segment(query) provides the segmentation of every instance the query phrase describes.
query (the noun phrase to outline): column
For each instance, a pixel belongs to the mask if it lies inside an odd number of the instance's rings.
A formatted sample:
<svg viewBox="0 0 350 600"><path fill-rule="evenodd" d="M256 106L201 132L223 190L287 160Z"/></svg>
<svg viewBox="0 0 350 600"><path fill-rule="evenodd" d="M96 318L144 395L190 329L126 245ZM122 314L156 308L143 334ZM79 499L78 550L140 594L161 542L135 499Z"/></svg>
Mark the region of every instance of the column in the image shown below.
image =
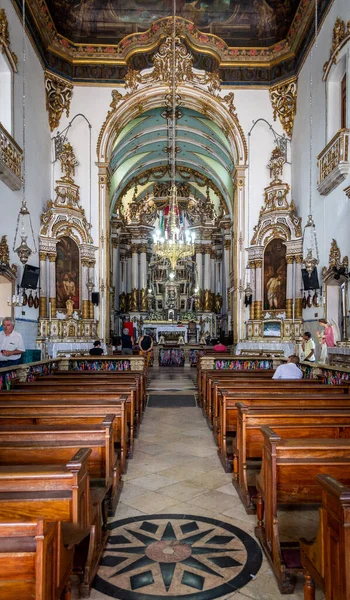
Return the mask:
<svg viewBox="0 0 350 600"><path fill-rule="evenodd" d="M197 279L198 296L197 307L197 311L203 311L203 257L202 253L203 249L200 245L196 245L196 257Z"/></svg>
<svg viewBox="0 0 350 600"><path fill-rule="evenodd" d="M231 240L227 238L224 241L223 264L223 314L227 314L229 308L228 303L228 299L230 279L229 275L230 269L230 258Z"/></svg>
<svg viewBox="0 0 350 600"><path fill-rule="evenodd" d="M210 274L211 282L210 286L211 294L211 309L214 313L215 312L216 300L216 289L215 270L215 266L216 254L215 249L211 249L210 260Z"/></svg>
<svg viewBox="0 0 350 600"><path fill-rule="evenodd" d="M138 262L138 248L136 245L132 245L131 250L131 298L130 311L134 312L138 311L138 293L139 285Z"/></svg>
<svg viewBox="0 0 350 600"><path fill-rule="evenodd" d="M48 317L47 308L47 297L48 293L47 284L47 275L46 264L47 254L42 252L41 251L39 256L40 262L40 295L39 314L39 318L43 319Z"/></svg>
<svg viewBox="0 0 350 600"><path fill-rule="evenodd" d="M302 255L296 255L295 258L295 319L302 319L302 291L303 287L302 280L302 267L303 259Z"/></svg>
<svg viewBox="0 0 350 600"><path fill-rule="evenodd" d="M147 293L147 245L145 244L140 246L139 250L140 252L140 265L139 284L140 290L139 307L141 312L147 312L148 308Z"/></svg>
<svg viewBox="0 0 350 600"><path fill-rule="evenodd" d="M120 283L119 306L119 311L123 314L126 310L126 305L127 275L127 260L126 255L124 250L120 250Z"/></svg>
<svg viewBox="0 0 350 600"><path fill-rule="evenodd" d="M255 320L261 320L262 316L262 296L263 292L262 285L262 260L255 261L256 266L255 273L256 292L255 297L256 297L255 306Z"/></svg>
<svg viewBox="0 0 350 600"><path fill-rule="evenodd" d="M95 265L95 261L90 261L88 265L88 281L92 283L94 283L95 279L94 275ZM89 304L88 302L89 310L89 319L94 320L94 305L93 305L91 296L93 289L91 285L91 290L88 290L88 296Z"/></svg>
<svg viewBox="0 0 350 600"><path fill-rule="evenodd" d="M89 274L89 261L87 258L83 258L81 262L82 265L81 270L81 283L82 305L82 319L90 319L90 303L88 286Z"/></svg>
<svg viewBox="0 0 350 600"><path fill-rule="evenodd" d="M215 312L220 315L222 306L222 266L221 253L217 251L214 267L215 292Z"/></svg>
<svg viewBox="0 0 350 600"><path fill-rule="evenodd" d="M250 273L250 284L252 291L253 295L252 298L252 302L250 306L250 320L254 320L255 316L255 312L256 292L256 266L255 261L251 261L249 265Z"/></svg>
<svg viewBox="0 0 350 600"><path fill-rule="evenodd" d="M57 312L56 302L56 254L49 254L49 301L51 309L49 314L50 319L56 318L56 310Z"/></svg>
<svg viewBox="0 0 350 600"><path fill-rule="evenodd" d="M204 312L210 312L211 310L211 252L211 248L208 246L205 247L204 264L203 284L204 290Z"/></svg>
<svg viewBox="0 0 350 600"><path fill-rule="evenodd" d="M286 256L287 267L287 271L286 292L286 319L293 319L293 270L294 256Z"/></svg>
<svg viewBox="0 0 350 600"><path fill-rule="evenodd" d="M131 305L131 301L132 279L132 262L131 251L129 250L126 254L127 265L126 282L126 310L128 313L131 309L130 307Z"/></svg>

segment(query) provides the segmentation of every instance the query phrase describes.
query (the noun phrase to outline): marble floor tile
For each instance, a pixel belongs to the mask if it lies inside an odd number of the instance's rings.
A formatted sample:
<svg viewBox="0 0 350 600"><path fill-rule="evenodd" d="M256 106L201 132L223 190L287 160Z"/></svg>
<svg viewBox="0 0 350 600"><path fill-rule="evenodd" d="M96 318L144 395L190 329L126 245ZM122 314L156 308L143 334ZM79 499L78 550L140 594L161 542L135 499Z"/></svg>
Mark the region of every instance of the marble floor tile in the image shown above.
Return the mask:
<svg viewBox="0 0 350 600"><path fill-rule="evenodd" d="M124 486L115 514L109 521L112 528L111 537L94 585L100 589L91 589L91 600L108 600L112 598L135 600L144 600L152 591L159 600L175 600L185 593L195 600L231 600L278 600L282 598L269 564L262 555L255 537L256 515L247 515L232 484L232 474L225 473L217 455L217 447L200 408L147 408L134 447L134 458L128 461L128 471L123 476ZM149 389L154 393L177 389L195 391L196 370L188 368L180 369L164 369L152 368L150 372ZM252 560L252 571L260 555L261 567L239 588L227 588L222 593L220 586L211 590L218 573L224 574L226 568L231 568L237 558ZM298 527L305 531L317 526L317 514L311 510L290 512L284 510L279 513L281 532L292 536L297 534ZM248 536L251 544L249 552L241 551L228 558L222 554L221 545L235 538L222 534L216 536L212 533L213 523L230 531L239 531ZM192 555L176 563L176 567L170 567L173 548L186 556L188 540L195 539L192 548ZM294 594L284 596L285 600L303 600L303 580L299 577ZM119 521L125 520L129 524L125 526L125 535L114 535ZM202 558L208 543L218 544L212 556ZM106 590L114 579L118 585L113 593L108 595ZM149 560L148 552L157 556L157 561ZM159 532L157 525L157 518L164 521ZM317 600L324 600L319 589L316 595ZM123 552L117 548L124 538ZM177 547L173 537L182 538ZM159 558L159 552L166 552L164 560ZM167 593L165 586L168 579L171 583ZM185 519L181 529L178 523L181 518ZM142 557L144 543L148 549Z"/></svg>

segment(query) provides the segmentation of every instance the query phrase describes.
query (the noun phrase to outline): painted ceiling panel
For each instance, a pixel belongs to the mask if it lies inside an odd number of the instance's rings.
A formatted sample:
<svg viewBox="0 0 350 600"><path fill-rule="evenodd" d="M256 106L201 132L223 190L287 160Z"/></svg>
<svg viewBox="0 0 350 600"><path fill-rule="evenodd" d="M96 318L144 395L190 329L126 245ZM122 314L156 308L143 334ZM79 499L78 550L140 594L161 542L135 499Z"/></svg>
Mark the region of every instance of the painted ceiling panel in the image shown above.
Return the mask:
<svg viewBox="0 0 350 600"><path fill-rule="evenodd" d="M177 0L177 15L192 21L202 32L209 32L223 38L229 46L268 46L284 39L287 34L299 4L299 0L203 0L199 1L187 0ZM147 30L155 20L172 15L172 0L158 0L154 3L147 0L46 0L48 7L59 33L76 43L103 44L116 44L124 37L137 31Z"/></svg>

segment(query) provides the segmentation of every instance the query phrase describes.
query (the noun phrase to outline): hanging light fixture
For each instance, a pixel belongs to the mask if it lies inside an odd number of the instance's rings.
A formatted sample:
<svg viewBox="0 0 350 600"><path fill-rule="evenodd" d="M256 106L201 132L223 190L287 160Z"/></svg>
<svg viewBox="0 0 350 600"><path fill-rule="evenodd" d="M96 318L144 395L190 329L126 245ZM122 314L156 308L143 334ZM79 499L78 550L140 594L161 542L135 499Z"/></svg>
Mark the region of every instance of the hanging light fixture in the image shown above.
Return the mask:
<svg viewBox="0 0 350 600"><path fill-rule="evenodd" d="M180 212L177 198L176 175L176 120L177 116L176 105L180 101L180 97L176 94L176 45L177 41L176 34L176 0L174 0L173 5L172 51L172 66L171 89L170 99L171 109L168 113L171 115L170 130L169 129L171 144L170 151L171 173L171 185L169 199L169 206L168 221L163 236L160 230L157 230L154 236L154 253L160 257L168 260L174 273L178 261L184 258L192 256L195 251L194 246L195 232L184 232L180 225Z"/></svg>
<svg viewBox="0 0 350 600"><path fill-rule="evenodd" d="M18 256L22 264L26 264L30 255L36 253L37 249L34 235L30 213L27 206L26 199L26 74L25 70L26 62L26 39L25 34L26 6L26 1L22 0L22 55L23 59L22 66L22 116L23 138L23 157L22 180L22 198L21 207L17 219L16 229L13 246L13 250ZM26 231L30 230L33 243L33 249L29 247L27 241L28 235ZM16 248L19 236L21 241ZM20 235L19 233L20 226Z"/></svg>
<svg viewBox="0 0 350 600"><path fill-rule="evenodd" d="M312 126L313 92L313 75L312 71L313 67L313 48L311 48L310 57L310 72L309 95L309 135L310 139L309 148L309 213L307 222L304 228L303 239L303 261L305 269L310 277L319 263L319 256L318 247L315 224L313 220L312 211L312 159L313 137ZM318 18L318 0L315 0L315 48L317 48Z"/></svg>

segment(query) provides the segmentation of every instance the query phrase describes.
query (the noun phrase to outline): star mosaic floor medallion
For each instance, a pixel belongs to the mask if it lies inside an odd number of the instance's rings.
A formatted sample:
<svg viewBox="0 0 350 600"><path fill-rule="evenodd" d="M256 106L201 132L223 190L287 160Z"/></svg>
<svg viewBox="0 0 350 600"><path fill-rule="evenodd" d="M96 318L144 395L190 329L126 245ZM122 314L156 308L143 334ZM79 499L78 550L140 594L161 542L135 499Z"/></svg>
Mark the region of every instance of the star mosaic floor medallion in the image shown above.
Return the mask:
<svg viewBox="0 0 350 600"><path fill-rule="evenodd" d="M259 571L262 560L262 554L256 541L244 531L228 523L205 517L186 515L161 514L135 517L112 522L108 527L111 531L106 550L93 586L97 590L108 596L122 600L158 600L162 598L180 598L184 600L211 600L233 592L245 586Z"/></svg>

